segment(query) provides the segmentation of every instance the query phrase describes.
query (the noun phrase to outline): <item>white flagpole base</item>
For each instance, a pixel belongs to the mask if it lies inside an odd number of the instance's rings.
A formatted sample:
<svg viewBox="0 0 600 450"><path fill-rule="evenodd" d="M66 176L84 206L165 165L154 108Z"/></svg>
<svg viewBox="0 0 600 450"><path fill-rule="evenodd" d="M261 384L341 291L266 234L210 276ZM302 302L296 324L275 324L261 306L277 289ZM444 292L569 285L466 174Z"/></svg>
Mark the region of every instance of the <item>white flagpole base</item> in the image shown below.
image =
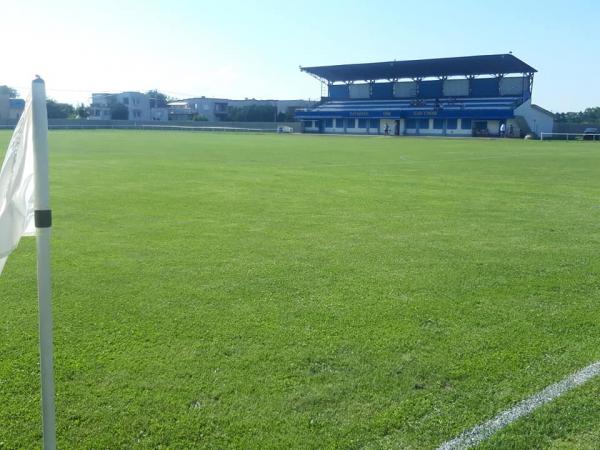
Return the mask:
<svg viewBox="0 0 600 450"><path fill-rule="evenodd" d="M56 450L55 400L55 392L53 370L53 329L51 295L50 250L50 228L37 228L37 250L39 314L40 348L41 378L43 435L44 450Z"/></svg>

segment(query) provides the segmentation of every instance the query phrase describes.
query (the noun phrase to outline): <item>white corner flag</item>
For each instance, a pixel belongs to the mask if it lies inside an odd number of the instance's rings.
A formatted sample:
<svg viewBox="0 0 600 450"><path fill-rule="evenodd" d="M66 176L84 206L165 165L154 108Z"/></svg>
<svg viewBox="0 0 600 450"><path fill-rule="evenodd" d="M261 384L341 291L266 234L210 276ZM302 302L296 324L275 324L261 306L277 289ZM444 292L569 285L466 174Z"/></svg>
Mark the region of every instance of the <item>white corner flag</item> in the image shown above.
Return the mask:
<svg viewBox="0 0 600 450"><path fill-rule="evenodd" d="M41 385L42 389L42 414L44 450L56 450L54 392L52 328L50 258L50 245L51 215L49 204L48 158L48 130L45 85L43 80L39 77L32 82L32 91L26 102L24 110L11 139L0 173L0 274L10 253L16 248L22 236L37 234L37 273L39 308Z"/></svg>
<svg viewBox="0 0 600 450"><path fill-rule="evenodd" d="M32 116L31 97L28 97L23 112L11 139L0 173L0 274L8 256L17 246L21 237L25 235L31 235L35 234L34 219L34 171L32 127Z"/></svg>

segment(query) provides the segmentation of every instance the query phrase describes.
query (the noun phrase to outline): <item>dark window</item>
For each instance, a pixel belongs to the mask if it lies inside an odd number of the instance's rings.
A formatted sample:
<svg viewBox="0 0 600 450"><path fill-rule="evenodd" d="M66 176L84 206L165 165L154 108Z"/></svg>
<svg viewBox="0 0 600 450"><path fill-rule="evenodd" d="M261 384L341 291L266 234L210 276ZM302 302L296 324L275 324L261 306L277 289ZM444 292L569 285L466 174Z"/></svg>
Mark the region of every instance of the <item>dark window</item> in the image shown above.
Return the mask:
<svg viewBox="0 0 600 450"><path fill-rule="evenodd" d="M429 129L429 119L419 119L419 129Z"/></svg>
<svg viewBox="0 0 600 450"><path fill-rule="evenodd" d="M358 122L358 128L367 128L367 120L365 119L359 119Z"/></svg>
<svg viewBox="0 0 600 450"><path fill-rule="evenodd" d="M471 119L461 119L461 129L465 130L469 130L472 129L472 123Z"/></svg>
<svg viewBox="0 0 600 450"><path fill-rule="evenodd" d="M443 119L434 119L433 128L437 130L442 130L444 127L444 123Z"/></svg>
<svg viewBox="0 0 600 450"><path fill-rule="evenodd" d="M333 128L333 119L325 119L325 127L328 128Z"/></svg>
<svg viewBox="0 0 600 450"><path fill-rule="evenodd" d="M406 122L406 128L411 129L416 129L416 119L407 119Z"/></svg>
<svg viewBox="0 0 600 450"><path fill-rule="evenodd" d="M451 129L452 130L457 129L457 119L448 119L447 122L447 129Z"/></svg>
<svg viewBox="0 0 600 450"><path fill-rule="evenodd" d="M355 128L355 119L347 119L347 128Z"/></svg>
<svg viewBox="0 0 600 450"><path fill-rule="evenodd" d="M372 119L371 118L369 127L372 128L378 129L379 127L379 120L377 119Z"/></svg>
<svg viewBox="0 0 600 450"><path fill-rule="evenodd" d="M312 128L313 126L313 121L305 121L304 125L305 125L306 128Z"/></svg>
<svg viewBox="0 0 600 450"><path fill-rule="evenodd" d="M343 119L336 119L336 128L344 128Z"/></svg>

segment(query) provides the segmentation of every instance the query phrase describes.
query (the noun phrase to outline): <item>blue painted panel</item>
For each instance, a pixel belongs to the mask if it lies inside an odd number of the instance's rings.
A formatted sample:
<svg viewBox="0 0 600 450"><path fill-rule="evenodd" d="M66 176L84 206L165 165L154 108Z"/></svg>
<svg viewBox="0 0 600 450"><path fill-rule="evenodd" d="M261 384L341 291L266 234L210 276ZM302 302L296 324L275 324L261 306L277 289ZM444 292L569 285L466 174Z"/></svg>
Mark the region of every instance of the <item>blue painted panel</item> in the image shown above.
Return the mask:
<svg viewBox="0 0 600 450"><path fill-rule="evenodd" d="M379 129L380 124L379 119L371 119L369 125L370 128Z"/></svg>
<svg viewBox="0 0 600 450"><path fill-rule="evenodd" d="M498 79L494 78L484 78L480 79L476 79L470 80L470 96L475 97L490 97L499 96L499 86Z"/></svg>
<svg viewBox="0 0 600 450"><path fill-rule="evenodd" d="M25 105L25 100L21 99L9 99L9 107L12 109L24 109Z"/></svg>
<svg viewBox="0 0 600 450"><path fill-rule="evenodd" d="M371 99L393 99L393 83L372 83L372 90Z"/></svg>
<svg viewBox="0 0 600 450"><path fill-rule="evenodd" d="M345 84L341 84L343 85L330 85L329 88L329 95L330 99L336 99L334 100L345 99L349 99L349 86Z"/></svg>
<svg viewBox="0 0 600 450"><path fill-rule="evenodd" d="M418 94L419 98L438 98L443 97L443 80L429 80L427 81L421 81L419 84L419 89Z"/></svg>
<svg viewBox="0 0 600 450"><path fill-rule="evenodd" d="M480 119L505 119L514 117L514 111L511 109L466 109L423 111L424 110L392 110L383 108L366 111L355 111L351 110L329 111L297 111L294 116L300 120L323 119L331 119L338 118L337 123L342 127L342 118L396 119L403 118L460 118L477 120Z"/></svg>

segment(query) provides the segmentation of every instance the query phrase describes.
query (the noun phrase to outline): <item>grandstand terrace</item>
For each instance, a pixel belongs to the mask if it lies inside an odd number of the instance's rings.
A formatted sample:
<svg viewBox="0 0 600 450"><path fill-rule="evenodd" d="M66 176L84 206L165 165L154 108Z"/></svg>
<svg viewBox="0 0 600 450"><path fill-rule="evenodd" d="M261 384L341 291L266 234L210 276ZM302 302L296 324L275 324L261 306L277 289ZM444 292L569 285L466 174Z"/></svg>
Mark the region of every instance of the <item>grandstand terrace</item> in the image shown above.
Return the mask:
<svg viewBox="0 0 600 450"><path fill-rule="evenodd" d="M501 124L505 123L507 136L518 137L531 133L551 132L553 127L553 114L531 103L532 92L535 69L511 54L478 56L311 67L301 67L301 70L317 78L323 87L321 104L315 108L296 111L296 117L303 122L303 131L318 133L379 134L410 135L499 136Z"/></svg>

